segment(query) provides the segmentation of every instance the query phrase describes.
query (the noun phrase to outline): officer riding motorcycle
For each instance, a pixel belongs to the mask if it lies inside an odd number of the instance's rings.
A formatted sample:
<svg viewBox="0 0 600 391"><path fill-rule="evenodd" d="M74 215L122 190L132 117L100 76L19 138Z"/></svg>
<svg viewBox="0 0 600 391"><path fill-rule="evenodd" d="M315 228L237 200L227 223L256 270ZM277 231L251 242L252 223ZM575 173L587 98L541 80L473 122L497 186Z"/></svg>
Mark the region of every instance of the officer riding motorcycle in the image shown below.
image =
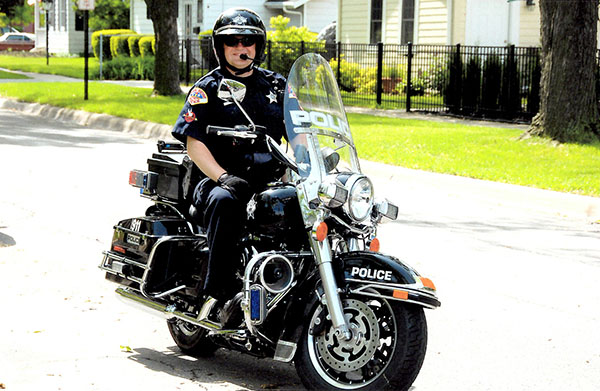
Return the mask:
<svg viewBox="0 0 600 391"><path fill-rule="evenodd" d="M257 67L264 55L265 29L258 15L247 9L231 9L220 16L213 31L214 47L221 66L200 79L191 90L172 134L182 143L158 142L158 150L148 161L148 170L132 170L129 183L140 189L142 196L152 201L144 216L122 220L115 226L112 243L100 264L108 280L118 283L117 294L123 300L166 316L169 333L182 351L195 356L208 356L221 347L294 364L301 380L308 389L353 390L408 389L420 371L427 344L427 327L423 309L440 306L434 284L397 258L379 253L377 227L383 218L395 219L399 209L387 200L375 198L372 182L362 172L337 84L327 61L317 54L302 55L293 65L286 83L281 76Z"/></svg>

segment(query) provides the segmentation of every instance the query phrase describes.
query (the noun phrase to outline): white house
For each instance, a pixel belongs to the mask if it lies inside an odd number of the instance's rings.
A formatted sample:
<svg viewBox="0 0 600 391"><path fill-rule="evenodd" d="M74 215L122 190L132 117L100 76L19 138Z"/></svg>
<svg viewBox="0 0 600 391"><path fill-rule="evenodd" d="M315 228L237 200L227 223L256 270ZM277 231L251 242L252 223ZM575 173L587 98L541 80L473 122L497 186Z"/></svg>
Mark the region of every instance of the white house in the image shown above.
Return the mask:
<svg viewBox="0 0 600 391"><path fill-rule="evenodd" d="M54 0L49 3L49 8L47 12L39 1L35 1L35 21L36 49L46 49L46 15L48 15L49 28L48 30L49 52L56 54L78 54L83 53L83 19L82 12L74 9L72 0ZM244 7L252 9L260 15L268 29L271 16L284 15L291 19L290 25L305 26L311 31L318 32L333 21L337 21L337 0L298 0L284 1L262 0L248 0L243 3ZM212 29L214 22L220 13L229 8L240 6L240 0L172 0L178 2L179 14L176 28L180 37L196 37L199 32ZM130 29L143 34L153 34L152 22L148 16L144 0L130 0Z"/></svg>
<svg viewBox="0 0 600 391"><path fill-rule="evenodd" d="M262 0L247 0L241 5L239 0L178 0L179 13L177 26L178 36L183 37L196 37L199 32L212 29L214 22L221 13L229 8L242 6L253 10L260 15L269 30L269 21L272 16L283 15L290 18L290 25L299 26L306 26L310 31L318 32L332 22L337 20L337 0L300 0L284 1ZM130 17L130 29L142 34L153 34L152 22L147 14L146 3L142 0L131 0Z"/></svg>
<svg viewBox="0 0 600 391"><path fill-rule="evenodd" d="M59 54L79 54L84 52L84 37L83 12L74 10L72 0L54 0L48 3L50 8L46 11L40 3L36 0L34 13L35 19L36 49L46 49L46 15L48 15L49 28L48 33L49 52Z"/></svg>

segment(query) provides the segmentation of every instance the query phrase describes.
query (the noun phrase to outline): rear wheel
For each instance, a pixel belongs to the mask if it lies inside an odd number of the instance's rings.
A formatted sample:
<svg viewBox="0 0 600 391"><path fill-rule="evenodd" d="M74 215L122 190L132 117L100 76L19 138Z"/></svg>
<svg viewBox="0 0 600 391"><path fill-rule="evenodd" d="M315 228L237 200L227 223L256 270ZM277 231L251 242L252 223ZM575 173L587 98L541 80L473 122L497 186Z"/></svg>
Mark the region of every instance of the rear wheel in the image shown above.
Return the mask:
<svg viewBox="0 0 600 391"><path fill-rule="evenodd" d="M209 339L207 330L184 321L177 319L172 319L167 322L168 328L173 339L178 347L185 353L197 357L209 357L218 349L217 345Z"/></svg>
<svg viewBox="0 0 600 391"><path fill-rule="evenodd" d="M342 336L337 336L330 323L317 335L310 335L309 330L316 328L324 318L321 313L324 309L321 305L315 306L302 335L295 362L297 371L303 383L308 389L343 390L380 390L384 389L407 390L415 380L424 360L427 340L427 331L426 320L422 308L380 298L367 298L360 296L343 300L344 314L350 326L352 337L348 342Z"/></svg>

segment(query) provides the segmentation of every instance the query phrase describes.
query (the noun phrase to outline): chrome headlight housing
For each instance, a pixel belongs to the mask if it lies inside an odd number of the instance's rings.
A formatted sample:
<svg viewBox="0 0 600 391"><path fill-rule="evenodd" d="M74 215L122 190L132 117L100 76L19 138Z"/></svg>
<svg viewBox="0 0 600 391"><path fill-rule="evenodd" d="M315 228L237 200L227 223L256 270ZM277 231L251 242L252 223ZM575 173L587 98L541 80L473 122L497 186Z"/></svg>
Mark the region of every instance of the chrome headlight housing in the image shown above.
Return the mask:
<svg viewBox="0 0 600 391"><path fill-rule="evenodd" d="M374 198L374 193L373 186L368 177L358 174L352 174L345 183L345 187L348 191L348 199L343 208L346 214L355 221L360 222L366 219L370 214L373 206Z"/></svg>

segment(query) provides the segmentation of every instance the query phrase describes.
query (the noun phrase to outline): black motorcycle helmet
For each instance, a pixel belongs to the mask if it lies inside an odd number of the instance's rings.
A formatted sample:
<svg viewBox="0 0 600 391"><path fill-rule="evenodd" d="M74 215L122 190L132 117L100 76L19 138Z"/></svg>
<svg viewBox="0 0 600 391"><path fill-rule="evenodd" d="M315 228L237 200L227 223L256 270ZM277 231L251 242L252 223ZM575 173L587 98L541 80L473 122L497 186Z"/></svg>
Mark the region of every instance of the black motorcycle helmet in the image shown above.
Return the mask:
<svg viewBox="0 0 600 391"><path fill-rule="evenodd" d="M241 8L232 8L223 12L217 19L214 25L212 34L214 51L221 66L227 65L229 68L234 70L236 74L244 73L250 70L253 66L257 66L264 61L265 56L266 36L266 29L259 15L252 10ZM250 65L242 69L233 66L227 62L224 55L223 38L228 35L239 35L254 36L256 39L256 54L254 59Z"/></svg>

